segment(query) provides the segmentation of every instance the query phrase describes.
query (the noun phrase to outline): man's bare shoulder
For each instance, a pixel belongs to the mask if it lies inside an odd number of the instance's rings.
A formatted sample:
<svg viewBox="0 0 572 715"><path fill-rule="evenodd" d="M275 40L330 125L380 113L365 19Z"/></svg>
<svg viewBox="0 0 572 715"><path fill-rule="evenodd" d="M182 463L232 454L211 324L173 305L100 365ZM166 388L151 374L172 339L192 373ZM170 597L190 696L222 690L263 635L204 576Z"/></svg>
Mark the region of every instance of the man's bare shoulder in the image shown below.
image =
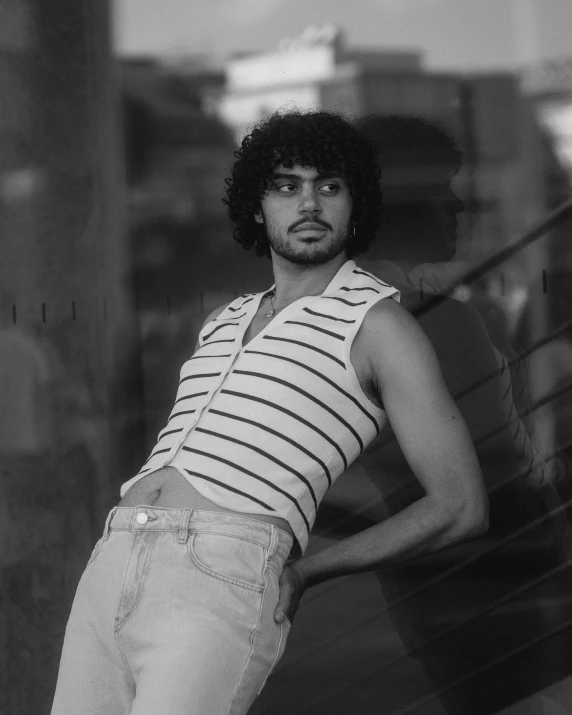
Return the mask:
<svg viewBox="0 0 572 715"><path fill-rule="evenodd" d="M434 355L434 350L420 325L401 304L391 299L382 299L372 306L365 316L352 349L352 356L362 364L368 364L370 374L376 375L378 381L382 373L392 374L406 371L411 361L416 359L431 360Z"/></svg>
<svg viewBox="0 0 572 715"><path fill-rule="evenodd" d="M410 332L417 332L418 328L417 323L406 308L397 301L391 298L380 300L369 309L364 318L361 332L370 337L395 337L403 331Z"/></svg>

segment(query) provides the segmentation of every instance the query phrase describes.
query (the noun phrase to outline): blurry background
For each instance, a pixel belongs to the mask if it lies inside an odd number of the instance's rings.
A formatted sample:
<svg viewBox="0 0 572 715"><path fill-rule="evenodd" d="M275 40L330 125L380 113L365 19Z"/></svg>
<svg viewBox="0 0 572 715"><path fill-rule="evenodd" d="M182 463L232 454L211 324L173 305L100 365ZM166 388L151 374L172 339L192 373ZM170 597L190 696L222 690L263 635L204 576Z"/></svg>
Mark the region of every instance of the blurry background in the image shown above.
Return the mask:
<svg viewBox="0 0 572 715"><path fill-rule="evenodd" d="M524 235L570 197L572 176L572 5L566 0L339 0L115 0L0 0L0 712L10 715L49 713L67 616L78 579L122 483L138 471L171 407L181 363L190 355L203 319L211 309L241 293L263 290L272 284L270 261L249 256L235 241L220 199L238 141L254 121L287 106L340 110L356 118L366 114L420 115L445 126L464 152L464 166L455 183L466 208L460 227L458 258L474 268L512 244L516 250L491 263L479 281L458 287L455 297L479 307L494 343L521 352L555 331L559 334L533 353L527 378L540 442L548 453L569 449L572 438L572 328L565 329L572 303L571 211L559 213L536 239L518 247ZM364 630L360 620L381 611L379 586L366 574L324 584L307 593L284 657L256 708L263 713L312 713L349 711L363 689L358 680L365 666L392 663L354 712L387 714L443 712L439 697L385 614ZM572 700L562 673L538 663L545 674L535 705L515 704L511 713L571 713ZM356 510L384 511L378 495L356 471L345 475L328 499ZM321 524L310 546L317 549L341 536Z"/></svg>

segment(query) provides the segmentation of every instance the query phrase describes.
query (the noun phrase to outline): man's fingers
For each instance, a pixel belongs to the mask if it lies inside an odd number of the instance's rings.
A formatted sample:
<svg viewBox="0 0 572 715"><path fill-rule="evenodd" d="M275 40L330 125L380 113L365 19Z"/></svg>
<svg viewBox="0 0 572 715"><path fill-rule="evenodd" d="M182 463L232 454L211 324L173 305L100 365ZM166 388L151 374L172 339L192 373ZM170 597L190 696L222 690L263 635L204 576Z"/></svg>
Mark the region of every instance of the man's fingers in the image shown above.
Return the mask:
<svg viewBox="0 0 572 715"><path fill-rule="evenodd" d="M283 572L279 582L280 590L279 600L274 615L276 622L282 622L289 611L291 604L293 594L295 589L292 583L288 580Z"/></svg>
<svg viewBox="0 0 572 715"><path fill-rule="evenodd" d="M277 607L276 607L274 616L276 621L279 622L283 621L286 613L288 613L291 601L291 596L292 590L289 584L283 584L285 585L281 588L280 595Z"/></svg>

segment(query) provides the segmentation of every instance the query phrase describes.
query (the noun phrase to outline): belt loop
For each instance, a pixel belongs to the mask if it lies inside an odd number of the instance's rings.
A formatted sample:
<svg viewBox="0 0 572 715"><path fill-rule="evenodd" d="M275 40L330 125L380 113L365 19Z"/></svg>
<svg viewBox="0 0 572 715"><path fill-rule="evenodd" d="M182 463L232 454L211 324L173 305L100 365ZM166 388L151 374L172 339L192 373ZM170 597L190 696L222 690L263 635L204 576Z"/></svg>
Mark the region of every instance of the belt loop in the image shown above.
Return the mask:
<svg viewBox="0 0 572 715"><path fill-rule="evenodd" d="M193 510L188 508L185 508L181 519L179 532L178 543L184 544L187 542L189 529L189 523Z"/></svg>
<svg viewBox="0 0 572 715"><path fill-rule="evenodd" d="M117 510L117 507L113 507L109 513L108 515L105 523L103 536L106 541L109 538L110 528L111 521Z"/></svg>
<svg viewBox="0 0 572 715"><path fill-rule="evenodd" d="M279 542L279 533L278 528L271 524L270 523L271 530L270 537L270 541L268 549L268 558L271 559L275 554L277 550Z"/></svg>

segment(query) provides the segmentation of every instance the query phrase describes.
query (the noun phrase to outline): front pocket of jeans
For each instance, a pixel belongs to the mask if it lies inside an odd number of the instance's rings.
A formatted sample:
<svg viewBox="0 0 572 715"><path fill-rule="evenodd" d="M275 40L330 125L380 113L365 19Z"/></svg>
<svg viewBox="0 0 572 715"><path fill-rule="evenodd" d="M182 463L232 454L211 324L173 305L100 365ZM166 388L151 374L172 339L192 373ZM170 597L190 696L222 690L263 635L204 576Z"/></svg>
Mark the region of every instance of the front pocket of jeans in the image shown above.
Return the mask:
<svg viewBox="0 0 572 715"><path fill-rule="evenodd" d="M247 589L259 592L264 590L265 549L262 545L237 537L229 535L197 532L190 535L188 543L188 553L194 565L204 573L217 579Z"/></svg>

